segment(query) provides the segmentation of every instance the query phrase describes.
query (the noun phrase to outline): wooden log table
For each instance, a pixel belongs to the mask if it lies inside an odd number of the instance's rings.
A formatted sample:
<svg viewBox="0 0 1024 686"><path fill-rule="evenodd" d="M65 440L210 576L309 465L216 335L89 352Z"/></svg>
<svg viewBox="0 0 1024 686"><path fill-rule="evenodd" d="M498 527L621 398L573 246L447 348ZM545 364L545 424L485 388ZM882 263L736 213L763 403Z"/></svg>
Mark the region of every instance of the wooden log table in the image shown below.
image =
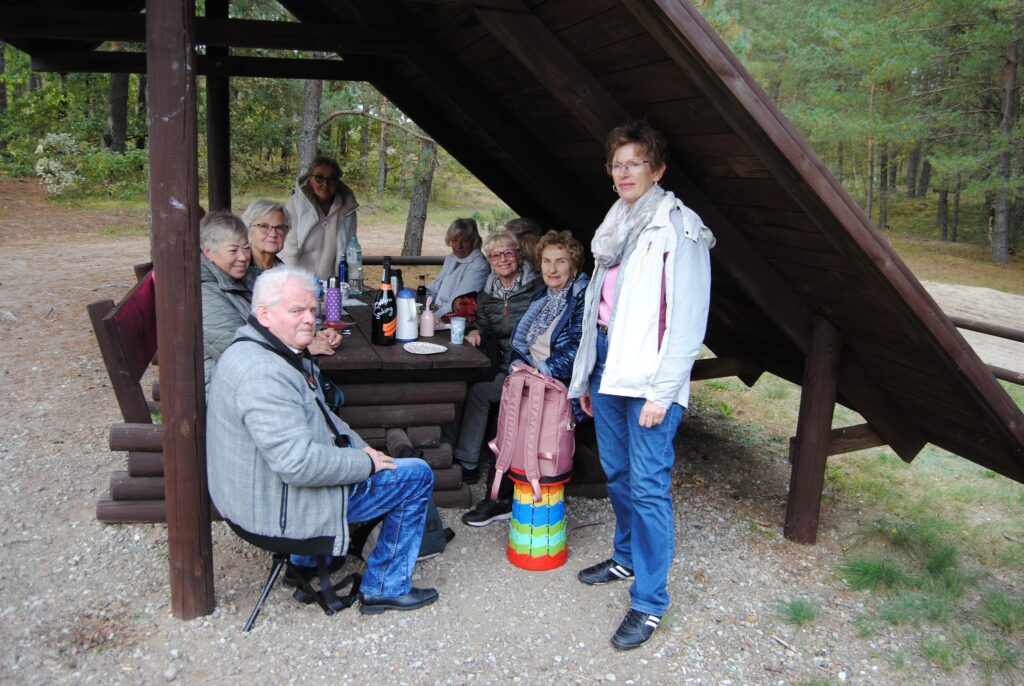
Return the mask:
<svg viewBox="0 0 1024 686"><path fill-rule="evenodd" d="M428 355L414 354L406 351L400 342L388 347L375 346L370 341L370 313L368 306L348 306L350 325L339 349L331 356L321 356L318 362L321 372L341 389L346 401L338 414L372 446L384 450L387 428L400 428L405 430L414 446L423 450L424 457L434 470L435 482L434 498L439 507L468 507L473 503L469 487L461 483L461 468L453 462L453 447L442 441L440 426L455 421L458 405L464 399L468 385L477 380L490 363L487 356L470 344L452 345L447 331L441 331L435 336L418 340L446 346L447 352Z"/></svg>

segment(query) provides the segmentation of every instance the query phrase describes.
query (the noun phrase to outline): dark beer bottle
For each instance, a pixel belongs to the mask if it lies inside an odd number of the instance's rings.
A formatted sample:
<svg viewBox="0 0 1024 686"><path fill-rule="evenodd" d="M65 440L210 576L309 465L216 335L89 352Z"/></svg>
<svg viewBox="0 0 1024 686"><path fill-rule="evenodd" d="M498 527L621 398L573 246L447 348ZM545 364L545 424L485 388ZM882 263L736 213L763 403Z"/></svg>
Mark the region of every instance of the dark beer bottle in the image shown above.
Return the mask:
<svg viewBox="0 0 1024 686"><path fill-rule="evenodd" d="M396 298L391 285L391 274L390 257L385 257L383 261L382 280L379 292L372 305L371 336L372 343L379 346L386 346L393 345L396 340L397 318L397 305Z"/></svg>

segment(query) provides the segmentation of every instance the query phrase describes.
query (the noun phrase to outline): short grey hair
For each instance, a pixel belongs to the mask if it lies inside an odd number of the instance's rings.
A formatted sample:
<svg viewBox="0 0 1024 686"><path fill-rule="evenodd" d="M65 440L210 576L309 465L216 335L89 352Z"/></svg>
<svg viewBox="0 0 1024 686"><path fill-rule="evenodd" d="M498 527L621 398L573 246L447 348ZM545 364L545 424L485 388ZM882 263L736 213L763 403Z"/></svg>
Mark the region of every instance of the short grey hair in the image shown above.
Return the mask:
<svg viewBox="0 0 1024 686"><path fill-rule="evenodd" d="M246 227L251 229L252 225L256 220L269 215L275 212L279 212L287 218L283 205L275 201L264 199L258 199L251 202L242 214L241 218Z"/></svg>
<svg viewBox="0 0 1024 686"><path fill-rule="evenodd" d="M220 210L207 213L200 223L200 242L203 249L217 250L224 242L233 238L238 238L248 241L248 228L237 216L226 210Z"/></svg>
<svg viewBox="0 0 1024 686"><path fill-rule="evenodd" d="M450 246L453 240L459 236L469 236L473 242L473 248L479 248L481 244L481 240L476 221L471 218L456 218L448 228L445 238L445 244Z"/></svg>
<svg viewBox="0 0 1024 686"><path fill-rule="evenodd" d="M480 250L485 257L489 257L489 253L497 246L508 246L516 249L520 249L520 241L515 235L507 231L498 231L488 235L484 240Z"/></svg>
<svg viewBox="0 0 1024 686"><path fill-rule="evenodd" d="M254 285L251 306L251 312L256 315L258 306L272 307L280 302L286 282L290 279L294 280L298 283L308 292L315 295L316 291L316 286L313 281L314 277L312 273L302 269L286 266L279 266L262 272L256 280Z"/></svg>

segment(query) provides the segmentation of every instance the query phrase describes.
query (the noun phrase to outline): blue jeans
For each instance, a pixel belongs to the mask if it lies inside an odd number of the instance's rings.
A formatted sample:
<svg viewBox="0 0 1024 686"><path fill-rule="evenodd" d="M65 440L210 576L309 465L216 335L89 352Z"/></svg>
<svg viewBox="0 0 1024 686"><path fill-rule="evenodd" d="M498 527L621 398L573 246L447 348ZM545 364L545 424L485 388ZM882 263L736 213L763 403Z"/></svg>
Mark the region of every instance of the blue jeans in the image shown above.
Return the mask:
<svg viewBox="0 0 1024 686"><path fill-rule="evenodd" d="M599 392L608 350L607 337L599 332L597 339L597 359L590 383L596 433L602 466L608 478L607 489L616 519L612 560L634 570L635 579L630 588L631 608L652 615L663 616L669 604L667 577L674 554L675 531L672 500L670 492L674 453L673 440L684 411L680 404L673 402L661 424L647 429L639 425L639 417L646 399L603 394Z"/></svg>
<svg viewBox="0 0 1024 686"><path fill-rule="evenodd" d="M360 587L365 596L392 598L407 594L412 589L411 578L419 551L424 528L427 505L433 486L433 475L431 469L423 460L416 458L401 458L395 460L398 469L378 471L371 477L350 487L348 503L348 522L366 522L384 516L378 539L368 560ZM292 555L292 563L315 567L315 558Z"/></svg>

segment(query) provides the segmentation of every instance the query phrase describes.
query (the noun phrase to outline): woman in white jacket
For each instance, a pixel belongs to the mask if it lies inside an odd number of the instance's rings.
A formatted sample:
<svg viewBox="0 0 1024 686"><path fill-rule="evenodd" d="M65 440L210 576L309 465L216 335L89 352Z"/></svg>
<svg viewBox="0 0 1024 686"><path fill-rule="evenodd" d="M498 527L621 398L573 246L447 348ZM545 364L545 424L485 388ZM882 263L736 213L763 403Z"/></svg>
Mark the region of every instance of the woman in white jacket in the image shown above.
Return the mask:
<svg viewBox="0 0 1024 686"><path fill-rule="evenodd" d="M444 260L442 269L435 280L426 286L437 309L435 314L439 317L452 312L454 300L459 296L478 292L484 285L491 270L488 260L480 250L482 240L475 220L471 218L456 218L446 231L445 243L453 250Z"/></svg>
<svg viewBox="0 0 1024 686"><path fill-rule="evenodd" d="M284 207L290 229L285 236L284 245L278 256L287 266L308 270L324 280L337 273L338 264L346 252L350 238L356 235L358 203L352 190L341 181L340 167L332 157L320 156L311 161L309 173L300 178L295 190L286 202Z"/></svg>
<svg viewBox="0 0 1024 686"><path fill-rule="evenodd" d="M715 240L698 215L658 184L665 171L665 138L645 122L637 121L615 128L607 138L607 169L619 197L596 232L591 246L596 266L586 294L582 337L569 392L594 419L601 462L608 479L608 492L616 519L612 558L580 571L577 578L588 586L632 579L630 608L612 638L613 645L621 649L636 648L649 640L668 607L667 576L674 554L675 533L670 486L674 455L673 440L688 401L690 373L703 341L710 302L710 250Z"/></svg>

